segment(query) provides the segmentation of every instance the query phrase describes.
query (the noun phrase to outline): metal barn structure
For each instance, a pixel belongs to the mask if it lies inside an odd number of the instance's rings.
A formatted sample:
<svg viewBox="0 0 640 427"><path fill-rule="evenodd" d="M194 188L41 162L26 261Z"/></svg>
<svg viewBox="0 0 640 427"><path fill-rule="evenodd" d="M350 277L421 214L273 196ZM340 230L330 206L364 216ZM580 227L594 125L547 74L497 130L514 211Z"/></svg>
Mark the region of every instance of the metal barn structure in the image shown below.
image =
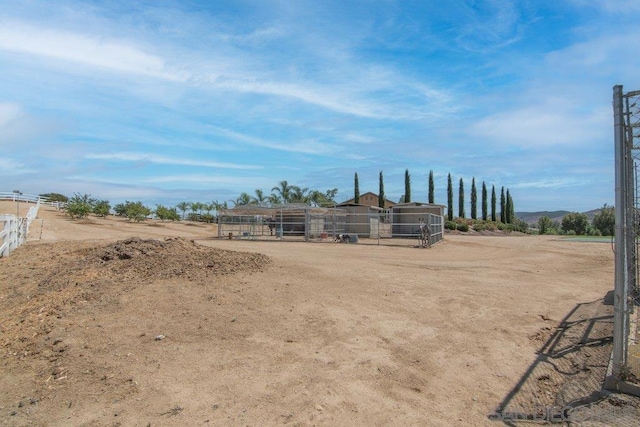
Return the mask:
<svg viewBox="0 0 640 427"><path fill-rule="evenodd" d="M218 214L218 238L264 240L334 241L339 234L349 235L351 242L356 242L380 244L381 242L396 245L415 245L417 239L421 238L420 224L423 223L429 226L431 244L441 241L444 235L444 220L442 214L443 207L439 205L417 204L398 205L386 210L377 207L349 203L326 208L316 207L300 204L294 204L266 207L251 205L238 206L231 209L221 210Z"/></svg>
<svg viewBox="0 0 640 427"><path fill-rule="evenodd" d="M340 209L315 207L302 204L289 204L280 206L266 207L251 205L244 205L229 209L225 209L218 212L218 238L241 238L254 240L275 239L281 239L287 237L293 237L305 240L328 238L344 232L346 213Z"/></svg>
<svg viewBox="0 0 640 427"><path fill-rule="evenodd" d="M416 225L423 221L430 226L432 236L438 236L440 240L444 231L443 222L439 220L444 218L444 206L442 205L419 203L421 202L412 202L395 205L391 208L392 222L393 223L392 234L397 237L418 237L420 232Z"/></svg>
<svg viewBox="0 0 640 427"><path fill-rule="evenodd" d="M638 248L640 233L640 190L638 170L640 163L640 90L624 93L621 84L613 87L614 128L615 148L615 266L613 347L610 370L605 384L607 388L640 395L640 335L638 329L638 312L637 308L640 304L640 291L638 269Z"/></svg>

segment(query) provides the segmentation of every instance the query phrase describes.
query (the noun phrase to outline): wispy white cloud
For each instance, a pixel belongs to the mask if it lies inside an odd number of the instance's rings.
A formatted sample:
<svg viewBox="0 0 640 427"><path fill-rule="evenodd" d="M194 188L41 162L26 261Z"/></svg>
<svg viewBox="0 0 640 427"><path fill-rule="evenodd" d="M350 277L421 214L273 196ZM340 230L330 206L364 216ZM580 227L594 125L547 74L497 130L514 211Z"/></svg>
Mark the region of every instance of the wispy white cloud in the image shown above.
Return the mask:
<svg viewBox="0 0 640 427"><path fill-rule="evenodd" d="M239 34L219 33L218 38L223 41L241 45L261 46L266 43L270 43L281 39L287 35L287 31L282 27L274 25L269 25L265 26L261 26L246 33Z"/></svg>
<svg viewBox="0 0 640 427"><path fill-rule="evenodd" d="M218 89L271 96L289 98L339 113L371 118L408 119L423 119L436 113L430 107L443 105L444 92L429 87L422 83L405 81L391 70L385 71L384 76L369 75L366 79L353 82L351 86L341 83L319 85L298 76L294 81L285 82L267 75L277 70L270 65L265 70L272 69L267 73L247 69L244 64L255 66L255 60L229 59L216 55L223 63L215 64L188 51L165 57L148 52L129 41L36 26L15 22L6 22L0 29L0 50L15 52L75 63L108 71L150 77L213 89ZM413 96L412 105L407 104L391 105L379 102L375 92L391 88L403 96ZM171 67L169 63L181 65ZM73 69L74 74L80 70Z"/></svg>
<svg viewBox="0 0 640 427"><path fill-rule="evenodd" d="M19 105L12 103L0 103L0 129L7 126L11 122L23 115L22 110Z"/></svg>
<svg viewBox="0 0 640 427"><path fill-rule="evenodd" d="M235 131L219 127L211 126L210 128L216 132L224 136L243 143L253 146L288 152L306 154L324 155L336 152L335 148L327 144L320 143L316 141L309 140L297 142L281 143L277 143L260 138Z"/></svg>
<svg viewBox="0 0 640 427"><path fill-rule="evenodd" d="M60 30L47 29L21 23L11 22L5 22L0 27L0 49L21 53L46 57L54 59L73 62L118 72L122 72L180 81L186 80L186 76L176 72L169 71L164 60L158 56L147 53L130 43Z"/></svg>
<svg viewBox="0 0 640 427"><path fill-rule="evenodd" d="M0 157L0 177L4 175L7 176L17 176L34 172L34 169L30 168L18 160L13 158L7 157Z"/></svg>
<svg viewBox="0 0 640 427"><path fill-rule="evenodd" d="M248 170L262 169L262 166L220 162L201 160L197 160L166 156L148 153L136 153L121 152L117 153L90 153L85 155L85 159L96 160L103 160L114 161L150 163L167 165L194 166L229 169Z"/></svg>
<svg viewBox="0 0 640 427"><path fill-rule="evenodd" d="M503 111L479 120L470 127L470 134L479 140L512 148L548 149L548 147L573 146L592 147L595 141L600 141L610 120L610 113L605 107L586 112L581 111L581 105L572 105L561 101L550 99L549 102L528 106L524 105L512 111Z"/></svg>
<svg viewBox="0 0 640 427"><path fill-rule="evenodd" d="M520 40L522 36L520 14L515 3L509 0L490 0L482 2L475 2L460 7L462 11L459 15L463 22L456 40L460 46L469 51L481 53L487 53L512 44Z"/></svg>
<svg viewBox="0 0 640 427"><path fill-rule="evenodd" d="M60 129L60 124L49 118L38 116L27 113L22 105L15 103L0 103L0 145L3 149L5 154L24 155L26 147L34 148L34 142L42 138L46 135L56 134ZM43 156L48 153L42 153Z"/></svg>
<svg viewBox="0 0 640 427"><path fill-rule="evenodd" d="M337 0L255 3L250 11L235 3L184 8L181 2L137 4L134 11L118 2L91 3L62 0L63 7L36 0L0 10L0 61L5 78L0 83L0 146L21 147L4 155L15 162L0 164L0 180L7 186L28 176L9 174L9 166L19 171L42 169L40 183L46 187L52 181L47 175L61 177L60 191L93 193L99 197L136 197L159 195L220 198L219 194L247 191L283 179L312 188L341 187L341 192L349 195L354 171L359 173L361 184L377 188L378 171L384 171L388 194L395 199L403 192L403 171L410 168L417 186L426 192L426 173L432 167L438 177L474 177L516 190L540 206L545 201L590 204L578 183L594 179L592 196L608 202L610 168L606 168L611 131L610 86L620 82L630 89L640 88L640 59L628 53L640 49L640 30L630 23L640 10L635 1L573 0L556 5L510 0L436 2L382 2L375 8L357 8Z"/></svg>
<svg viewBox="0 0 640 427"><path fill-rule="evenodd" d="M396 77L390 80L382 87L373 82L363 81L353 83L358 89L357 91L343 83L319 85L305 81L297 83L287 83L275 80L263 79L259 77L252 77L242 80L233 77L217 77L211 83L212 87L249 93L289 98L324 108L331 111L367 118L398 120L424 120L430 118L434 120L442 116L441 110L445 108L454 109L453 105L444 103L441 99L450 99L444 91L428 90L424 84L417 84L413 86ZM391 97L382 96L378 92L387 92L392 90L401 98L413 98L410 102L396 101ZM381 102L381 98L386 98L386 102ZM392 88L390 84L398 85Z"/></svg>
<svg viewBox="0 0 640 427"><path fill-rule="evenodd" d="M575 4L579 7L585 8L595 8L603 12L615 14L631 14L640 12L640 3L635 0L570 0L570 2Z"/></svg>
<svg viewBox="0 0 640 427"><path fill-rule="evenodd" d="M564 178L544 179L545 180L527 181L518 182L511 185L510 188L519 189L546 189L563 188L581 186L587 184L584 180L582 180L575 178L568 178Z"/></svg>
<svg viewBox="0 0 640 427"><path fill-rule="evenodd" d="M221 175L197 174L184 174L180 175L166 175L143 179L142 182L149 184L178 183L192 185L205 185L225 186L235 188L241 188L245 189L260 188L265 182L265 177L254 177ZM242 190L246 192L251 190Z"/></svg>

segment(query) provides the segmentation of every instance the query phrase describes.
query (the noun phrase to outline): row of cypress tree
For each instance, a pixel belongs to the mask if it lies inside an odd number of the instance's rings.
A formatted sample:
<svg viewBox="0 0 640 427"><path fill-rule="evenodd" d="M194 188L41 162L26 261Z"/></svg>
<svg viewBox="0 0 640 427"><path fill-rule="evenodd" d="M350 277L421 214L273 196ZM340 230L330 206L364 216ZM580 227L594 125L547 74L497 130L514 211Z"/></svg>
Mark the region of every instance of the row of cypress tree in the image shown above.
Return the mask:
<svg viewBox="0 0 640 427"><path fill-rule="evenodd" d="M516 218L513 200L509 190L501 186L500 203L500 210L497 212L497 199L495 185L492 185L491 192L491 199L489 204L487 187L485 181L482 182L481 194L481 208L480 217L478 216L477 195L477 191L475 178L473 176L470 193L470 218L474 220L480 219L484 220L499 221L506 224L513 224ZM447 187L447 220L452 221L454 217L454 210L453 203L454 193L451 174L449 172ZM465 201L464 182L460 177L458 189L458 218L466 218L465 207ZM407 168L405 171L405 190L403 195L400 199L401 204L411 202L411 178ZM428 185L428 203L435 204L435 185L434 181L433 170L429 172ZM383 172L379 172L379 191L378 195L379 203L379 207L384 208L385 195L384 191ZM355 172L354 181L354 202L358 204L360 195L358 174Z"/></svg>

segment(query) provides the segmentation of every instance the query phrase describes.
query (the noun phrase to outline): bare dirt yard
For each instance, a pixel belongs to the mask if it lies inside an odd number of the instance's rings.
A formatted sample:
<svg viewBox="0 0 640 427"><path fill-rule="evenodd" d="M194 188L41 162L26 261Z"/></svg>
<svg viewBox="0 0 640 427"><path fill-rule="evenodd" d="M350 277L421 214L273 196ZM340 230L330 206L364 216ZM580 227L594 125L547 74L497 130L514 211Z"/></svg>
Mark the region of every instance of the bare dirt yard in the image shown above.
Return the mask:
<svg viewBox="0 0 640 427"><path fill-rule="evenodd" d="M449 236L431 249L398 246L217 240L214 225L149 221L137 224L113 217L72 221L53 208L43 208L30 230L28 243L0 261L0 421L1 425L152 426L177 425L498 425L496 409L514 408L529 413L577 398L565 386L576 378L583 378L577 397L597 391L608 359L611 309L602 302L613 281L613 254L609 243L568 242L552 236ZM637 408L637 401L609 395L604 402L612 408ZM588 325L577 346L570 342L575 325ZM538 371L555 354L559 358L550 373ZM0 212L15 213L16 204L0 202Z"/></svg>

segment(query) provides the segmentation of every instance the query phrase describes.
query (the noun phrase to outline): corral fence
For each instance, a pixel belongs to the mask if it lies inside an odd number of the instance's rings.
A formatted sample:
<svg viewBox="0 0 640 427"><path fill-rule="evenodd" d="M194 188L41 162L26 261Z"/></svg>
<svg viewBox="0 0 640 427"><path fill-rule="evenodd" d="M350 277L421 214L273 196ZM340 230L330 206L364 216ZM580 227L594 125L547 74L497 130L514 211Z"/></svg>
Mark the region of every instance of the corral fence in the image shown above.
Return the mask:
<svg viewBox="0 0 640 427"><path fill-rule="evenodd" d="M606 388L640 395L640 332L638 328L638 308L640 304L639 266L640 220L640 190L638 169L640 165L640 90L624 93L622 85L615 85L613 91L615 162L615 263L613 348L610 367L605 384Z"/></svg>
<svg viewBox="0 0 640 427"><path fill-rule="evenodd" d="M384 209L361 205L349 205L323 208L299 204L291 204L278 206L266 207L250 205L221 210L218 216L218 238L254 240L278 240L316 242L331 242L340 241L353 243L399 245L419 245L422 234L421 226L429 231L429 244L439 243L444 237L444 216L432 213L424 206L406 206Z"/></svg>
<svg viewBox="0 0 640 427"><path fill-rule="evenodd" d="M40 206L43 202L51 204L38 196L29 195L13 192L0 192L0 200L10 200L16 202L16 215L10 214L0 214L0 257L8 256L12 251L16 249L26 241L30 226L37 217ZM25 217L20 217L20 203L29 203L34 205L29 207L28 211Z"/></svg>

